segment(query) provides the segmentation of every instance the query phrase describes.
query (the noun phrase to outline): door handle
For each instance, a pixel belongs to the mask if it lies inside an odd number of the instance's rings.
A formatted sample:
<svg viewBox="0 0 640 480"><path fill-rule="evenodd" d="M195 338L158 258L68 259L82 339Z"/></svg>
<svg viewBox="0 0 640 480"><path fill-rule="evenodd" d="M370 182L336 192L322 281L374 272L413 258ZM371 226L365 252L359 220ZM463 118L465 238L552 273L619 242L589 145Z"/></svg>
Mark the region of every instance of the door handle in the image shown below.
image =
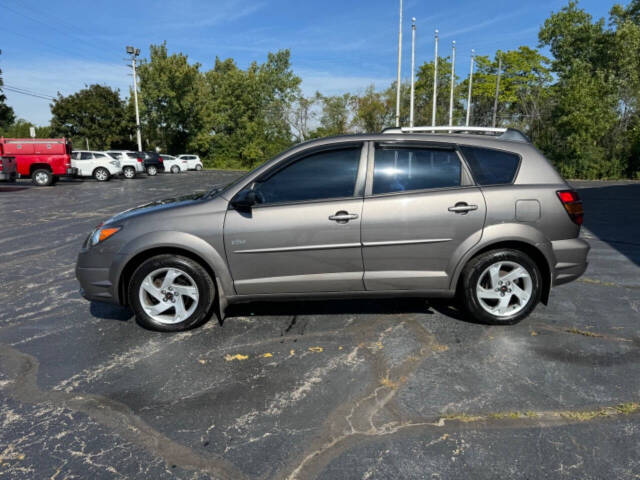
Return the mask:
<svg viewBox="0 0 640 480"><path fill-rule="evenodd" d="M475 205L471 205L464 202L458 202L453 206L448 208L448 211L455 213L465 214L469 212L470 211L477 210L479 206Z"/></svg>
<svg viewBox="0 0 640 480"><path fill-rule="evenodd" d="M346 211L337 211L336 214L329 216L328 219L340 223L346 223L350 220L353 220L359 218L359 214L350 214Z"/></svg>

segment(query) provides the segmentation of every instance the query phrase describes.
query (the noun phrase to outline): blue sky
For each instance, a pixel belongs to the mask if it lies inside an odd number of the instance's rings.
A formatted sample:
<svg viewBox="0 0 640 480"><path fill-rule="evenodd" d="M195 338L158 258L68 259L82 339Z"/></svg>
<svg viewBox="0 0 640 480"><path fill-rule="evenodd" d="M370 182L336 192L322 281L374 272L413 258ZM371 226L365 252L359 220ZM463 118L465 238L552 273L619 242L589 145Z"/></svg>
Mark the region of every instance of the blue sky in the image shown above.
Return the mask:
<svg viewBox="0 0 640 480"><path fill-rule="evenodd" d="M372 83L382 89L395 78L397 56L398 0L296 0L190 0L174 1L134 0L88 1L0 0L0 50L0 62L5 84L50 96L73 93L87 84L99 83L118 88L127 96L131 80L125 59L125 45L139 46L146 57L149 45L166 41L170 52L181 51L208 70L217 56L234 58L242 68L254 60L264 62L267 52L283 48L291 48L294 71L303 79L302 89L309 95L318 89L324 93L359 92ZM568 0L452 0L448 1L404 0L403 78L410 75L410 25L412 16L417 18L416 64L432 60L434 53L433 29L440 29L440 56L450 55L452 39L457 43L456 73L467 76L471 49L482 55L493 55L497 49L506 50L523 45L536 46L539 27L551 12L561 9ZM50 120L49 101L6 91L8 102L20 117L42 125ZM579 4L597 18L607 15L615 0L582 0Z"/></svg>

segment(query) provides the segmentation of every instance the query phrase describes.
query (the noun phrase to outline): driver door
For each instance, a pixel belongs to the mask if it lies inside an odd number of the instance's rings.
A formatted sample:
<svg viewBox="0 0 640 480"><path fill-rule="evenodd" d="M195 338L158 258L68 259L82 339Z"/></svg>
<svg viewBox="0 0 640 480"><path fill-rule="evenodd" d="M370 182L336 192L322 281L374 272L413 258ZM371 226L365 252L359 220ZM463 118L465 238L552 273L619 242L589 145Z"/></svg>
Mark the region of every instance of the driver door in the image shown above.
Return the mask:
<svg viewBox="0 0 640 480"><path fill-rule="evenodd" d="M263 179L247 187L237 195L245 195L248 189L253 189L258 203L247 209L239 210L230 207L225 217L224 236L225 249L237 294L256 294L355 291L364 290L360 233L363 202L362 190L365 177L366 147L359 143L305 154L282 166L282 162Z"/></svg>

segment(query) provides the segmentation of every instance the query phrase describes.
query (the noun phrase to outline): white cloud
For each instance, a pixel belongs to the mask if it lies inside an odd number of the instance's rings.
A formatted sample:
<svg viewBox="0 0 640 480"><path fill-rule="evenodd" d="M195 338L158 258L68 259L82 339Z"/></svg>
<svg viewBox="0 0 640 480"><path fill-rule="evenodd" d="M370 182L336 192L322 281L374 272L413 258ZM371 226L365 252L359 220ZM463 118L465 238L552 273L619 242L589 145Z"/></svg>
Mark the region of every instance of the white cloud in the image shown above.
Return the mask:
<svg viewBox="0 0 640 480"><path fill-rule="evenodd" d="M129 86L132 81L129 71L124 62L114 64L73 60L63 61L36 61L32 62L33 67L18 66L8 62L2 65L4 84L55 97L58 91L64 95L69 95L91 84L101 84L119 88L123 97L129 96ZM49 105L50 101L16 93L5 90L7 102L15 111L18 117L23 118L39 125L45 125L49 123L51 116Z"/></svg>
<svg viewBox="0 0 640 480"><path fill-rule="evenodd" d="M392 82L392 78L361 76L335 75L325 71L303 70L296 70L296 74L302 78L302 83L301 87L305 95L313 95L317 90L327 95L334 95L348 92L355 93L361 92L373 83L377 89L387 88Z"/></svg>

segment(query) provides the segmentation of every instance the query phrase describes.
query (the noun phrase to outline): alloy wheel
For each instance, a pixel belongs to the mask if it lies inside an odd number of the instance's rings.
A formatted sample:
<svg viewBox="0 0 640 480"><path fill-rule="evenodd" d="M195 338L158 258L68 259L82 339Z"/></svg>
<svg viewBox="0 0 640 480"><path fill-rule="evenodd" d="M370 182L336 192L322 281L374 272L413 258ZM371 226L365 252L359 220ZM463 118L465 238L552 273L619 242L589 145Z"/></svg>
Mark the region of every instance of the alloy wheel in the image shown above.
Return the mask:
<svg viewBox="0 0 640 480"><path fill-rule="evenodd" d="M499 317L504 317L516 314L526 307L532 296L533 288L533 282L530 274L525 267L514 261L499 261L486 268L479 277L476 287L476 295L481 307L490 314Z"/></svg>
<svg viewBox="0 0 640 480"><path fill-rule="evenodd" d="M192 277L182 270L173 267L156 269L146 276L141 284L139 291L140 303L146 314L159 323L166 324L174 324L182 322L190 317L198 307L199 295L198 287Z"/></svg>

